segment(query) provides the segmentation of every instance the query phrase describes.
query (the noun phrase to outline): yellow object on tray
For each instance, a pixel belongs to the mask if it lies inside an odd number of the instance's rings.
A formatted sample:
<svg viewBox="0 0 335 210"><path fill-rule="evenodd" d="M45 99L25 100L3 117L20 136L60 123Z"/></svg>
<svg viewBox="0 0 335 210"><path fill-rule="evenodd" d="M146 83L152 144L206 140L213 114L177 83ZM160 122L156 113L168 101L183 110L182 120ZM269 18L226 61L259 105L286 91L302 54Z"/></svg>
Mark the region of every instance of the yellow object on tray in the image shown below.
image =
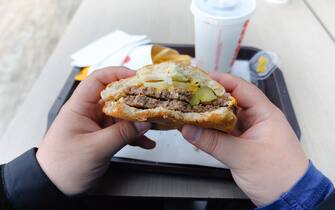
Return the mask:
<svg viewBox="0 0 335 210"><path fill-rule="evenodd" d="M178 54L180 53L176 50L159 45L153 45L151 53L153 64L158 64L164 62L172 61L179 62L191 62L191 57L188 55Z"/></svg>
<svg viewBox="0 0 335 210"><path fill-rule="evenodd" d="M179 54L177 50L159 45L153 45L151 51L151 53L152 63L155 64L172 61L177 62L183 62L190 63L192 58L188 55L183 54ZM77 81L81 81L85 79L88 75L89 70L90 66L89 66L82 68L79 73L75 76L75 80Z"/></svg>
<svg viewBox="0 0 335 210"><path fill-rule="evenodd" d="M75 80L77 81L81 81L85 79L88 75L88 71L90 67L91 66L87 66L87 67L82 68L79 73L75 76Z"/></svg>
<svg viewBox="0 0 335 210"><path fill-rule="evenodd" d="M265 56L261 56L258 61L257 70L256 68L257 73L265 73L267 69L268 61L268 60Z"/></svg>

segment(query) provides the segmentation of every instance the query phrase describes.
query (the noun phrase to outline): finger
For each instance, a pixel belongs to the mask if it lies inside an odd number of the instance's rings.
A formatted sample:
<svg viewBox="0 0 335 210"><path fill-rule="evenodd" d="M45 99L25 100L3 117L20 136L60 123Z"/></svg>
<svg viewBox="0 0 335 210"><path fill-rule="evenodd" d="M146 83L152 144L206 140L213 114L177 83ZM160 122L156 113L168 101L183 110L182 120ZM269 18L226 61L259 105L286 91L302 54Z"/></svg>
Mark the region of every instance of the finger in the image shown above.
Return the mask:
<svg viewBox="0 0 335 210"><path fill-rule="evenodd" d="M131 145L134 146L138 146L145 149L151 149L155 148L156 144L155 141L154 141L143 135L143 136L138 137Z"/></svg>
<svg viewBox="0 0 335 210"><path fill-rule="evenodd" d="M144 123L135 122L135 123L127 121L119 121L113 125L93 133L93 138L95 139L95 143L102 154L103 155L111 156L127 144L131 143L140 136L150 129L151 125L150 123L142 122Z"/></svg>
<svg viewBox="0 0 335 210"><path fill-rule="evenodd" d="M75 101L79 102L94 103L98 103L100 99L100 93L106 86L108 84L113 81L115 81L135 75L135 72L124 67L108 67L100 70L94 71L91 75L81 82L74 92L71 98Z"/></svg>
<svg viewBox="0 0 335 210"><path fill-rule="evenodd" d="M265 107L271 103L268 99L263 93L263 92L254 85L249 82L246 81L241 78L226 73L224 74L217 73L213 72L215 73L211 73L211 77L216 80L224 86L226 90L232 94L237 100L239 106L246 109L249 108L257 106L264 107Z"/></svg>
<svg viewBox="0 0 335 210"><path fill-rule="evenodd" d="M182 129L182 134L185 139L192 144L198 148L213 156L217 159L225 164L230 167L233 162L234 157L238 157L238 150L237 143L239 138L225 134L219 131L208 129L204 129L196 126L190 125L185 125Z"/></svg>

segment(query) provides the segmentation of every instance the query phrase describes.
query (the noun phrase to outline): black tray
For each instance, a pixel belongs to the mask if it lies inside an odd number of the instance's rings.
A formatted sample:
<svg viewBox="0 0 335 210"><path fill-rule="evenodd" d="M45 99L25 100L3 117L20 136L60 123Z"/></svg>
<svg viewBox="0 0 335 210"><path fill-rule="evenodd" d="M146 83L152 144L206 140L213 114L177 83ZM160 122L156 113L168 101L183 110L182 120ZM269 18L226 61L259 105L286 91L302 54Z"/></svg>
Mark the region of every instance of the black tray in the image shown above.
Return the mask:
<svg viewBox="0 0 335 210"><path fill-rule="evenodd" d="M227 178L231 178L230 170L226 169L192 165L160 163L156 162L135 160L131 159L113 157L111 163L111 168L115 168L119 170L138 170L150 172L175 174L184 175ZM259 82L258 86L275 105L282 110L299 139L300 139L301 133L293 108L288 92L283 75L280 69L278 69L267 79ZM50 110L48 116L48 129L63 105L72 94L79 83L74 80L74 76L78 73L80 69L74 68L57 98ZM237 57L238 60L248 60L260 50L252 47L242 47ZM185 45L163 44L164 45L175 49L183 54L187 54L194 57L194 45Z"/></svg>

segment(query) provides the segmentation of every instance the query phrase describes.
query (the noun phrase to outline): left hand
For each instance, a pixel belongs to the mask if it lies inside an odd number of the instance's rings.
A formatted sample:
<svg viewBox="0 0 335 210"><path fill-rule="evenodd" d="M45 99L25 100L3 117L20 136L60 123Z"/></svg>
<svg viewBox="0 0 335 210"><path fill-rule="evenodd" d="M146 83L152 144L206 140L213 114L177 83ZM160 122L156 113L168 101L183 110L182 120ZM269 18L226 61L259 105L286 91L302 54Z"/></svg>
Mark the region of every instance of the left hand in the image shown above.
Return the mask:
<svg viewBox="0 0 335 210"><path fill-rule="evenodd" d="M82 81L66 104L62 108L59 114L50 128L38 150L36 156L41 167L52 182L66 195L73 195L81 193L90 188L98 178L102 176L108 167L112 156L123 147L128 144L134 144L147 149L155 148L155 142L142 135L151 128L149 123L134 123L126 121L120 121L116 122L110 117L106 117L102 111L102 107L99 103L100 97L100 93L106 86L110 82L119 80L126 77L133 76L135 72L122 67L110 67L95 72L86 79Z"/></svg>

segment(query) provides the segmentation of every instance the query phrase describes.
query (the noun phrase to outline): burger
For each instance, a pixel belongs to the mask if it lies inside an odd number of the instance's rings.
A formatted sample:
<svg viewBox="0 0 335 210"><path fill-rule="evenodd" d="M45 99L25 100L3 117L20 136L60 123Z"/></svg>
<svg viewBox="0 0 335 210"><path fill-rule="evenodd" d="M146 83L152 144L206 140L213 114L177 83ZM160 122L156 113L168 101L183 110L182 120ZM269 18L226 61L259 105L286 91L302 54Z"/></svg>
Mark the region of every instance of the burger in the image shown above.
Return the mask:
<svg viewBox="0 0 335 210"><path fill-rule="evenodd" d="M237 104L235 99L227 92L223 86L211 78L207 73L200 69L187 64L172 62L166 62L158 64L149 65L142 68L137 71L135 76L110 83L101 93L101 97L104 102L103 111L106 115L113 117L131 121L152 122L153 128L161 130L177 129L187 124L216 129L225 132L229 132L233 130L236 124L237 120L235 113Z"/></svg>

